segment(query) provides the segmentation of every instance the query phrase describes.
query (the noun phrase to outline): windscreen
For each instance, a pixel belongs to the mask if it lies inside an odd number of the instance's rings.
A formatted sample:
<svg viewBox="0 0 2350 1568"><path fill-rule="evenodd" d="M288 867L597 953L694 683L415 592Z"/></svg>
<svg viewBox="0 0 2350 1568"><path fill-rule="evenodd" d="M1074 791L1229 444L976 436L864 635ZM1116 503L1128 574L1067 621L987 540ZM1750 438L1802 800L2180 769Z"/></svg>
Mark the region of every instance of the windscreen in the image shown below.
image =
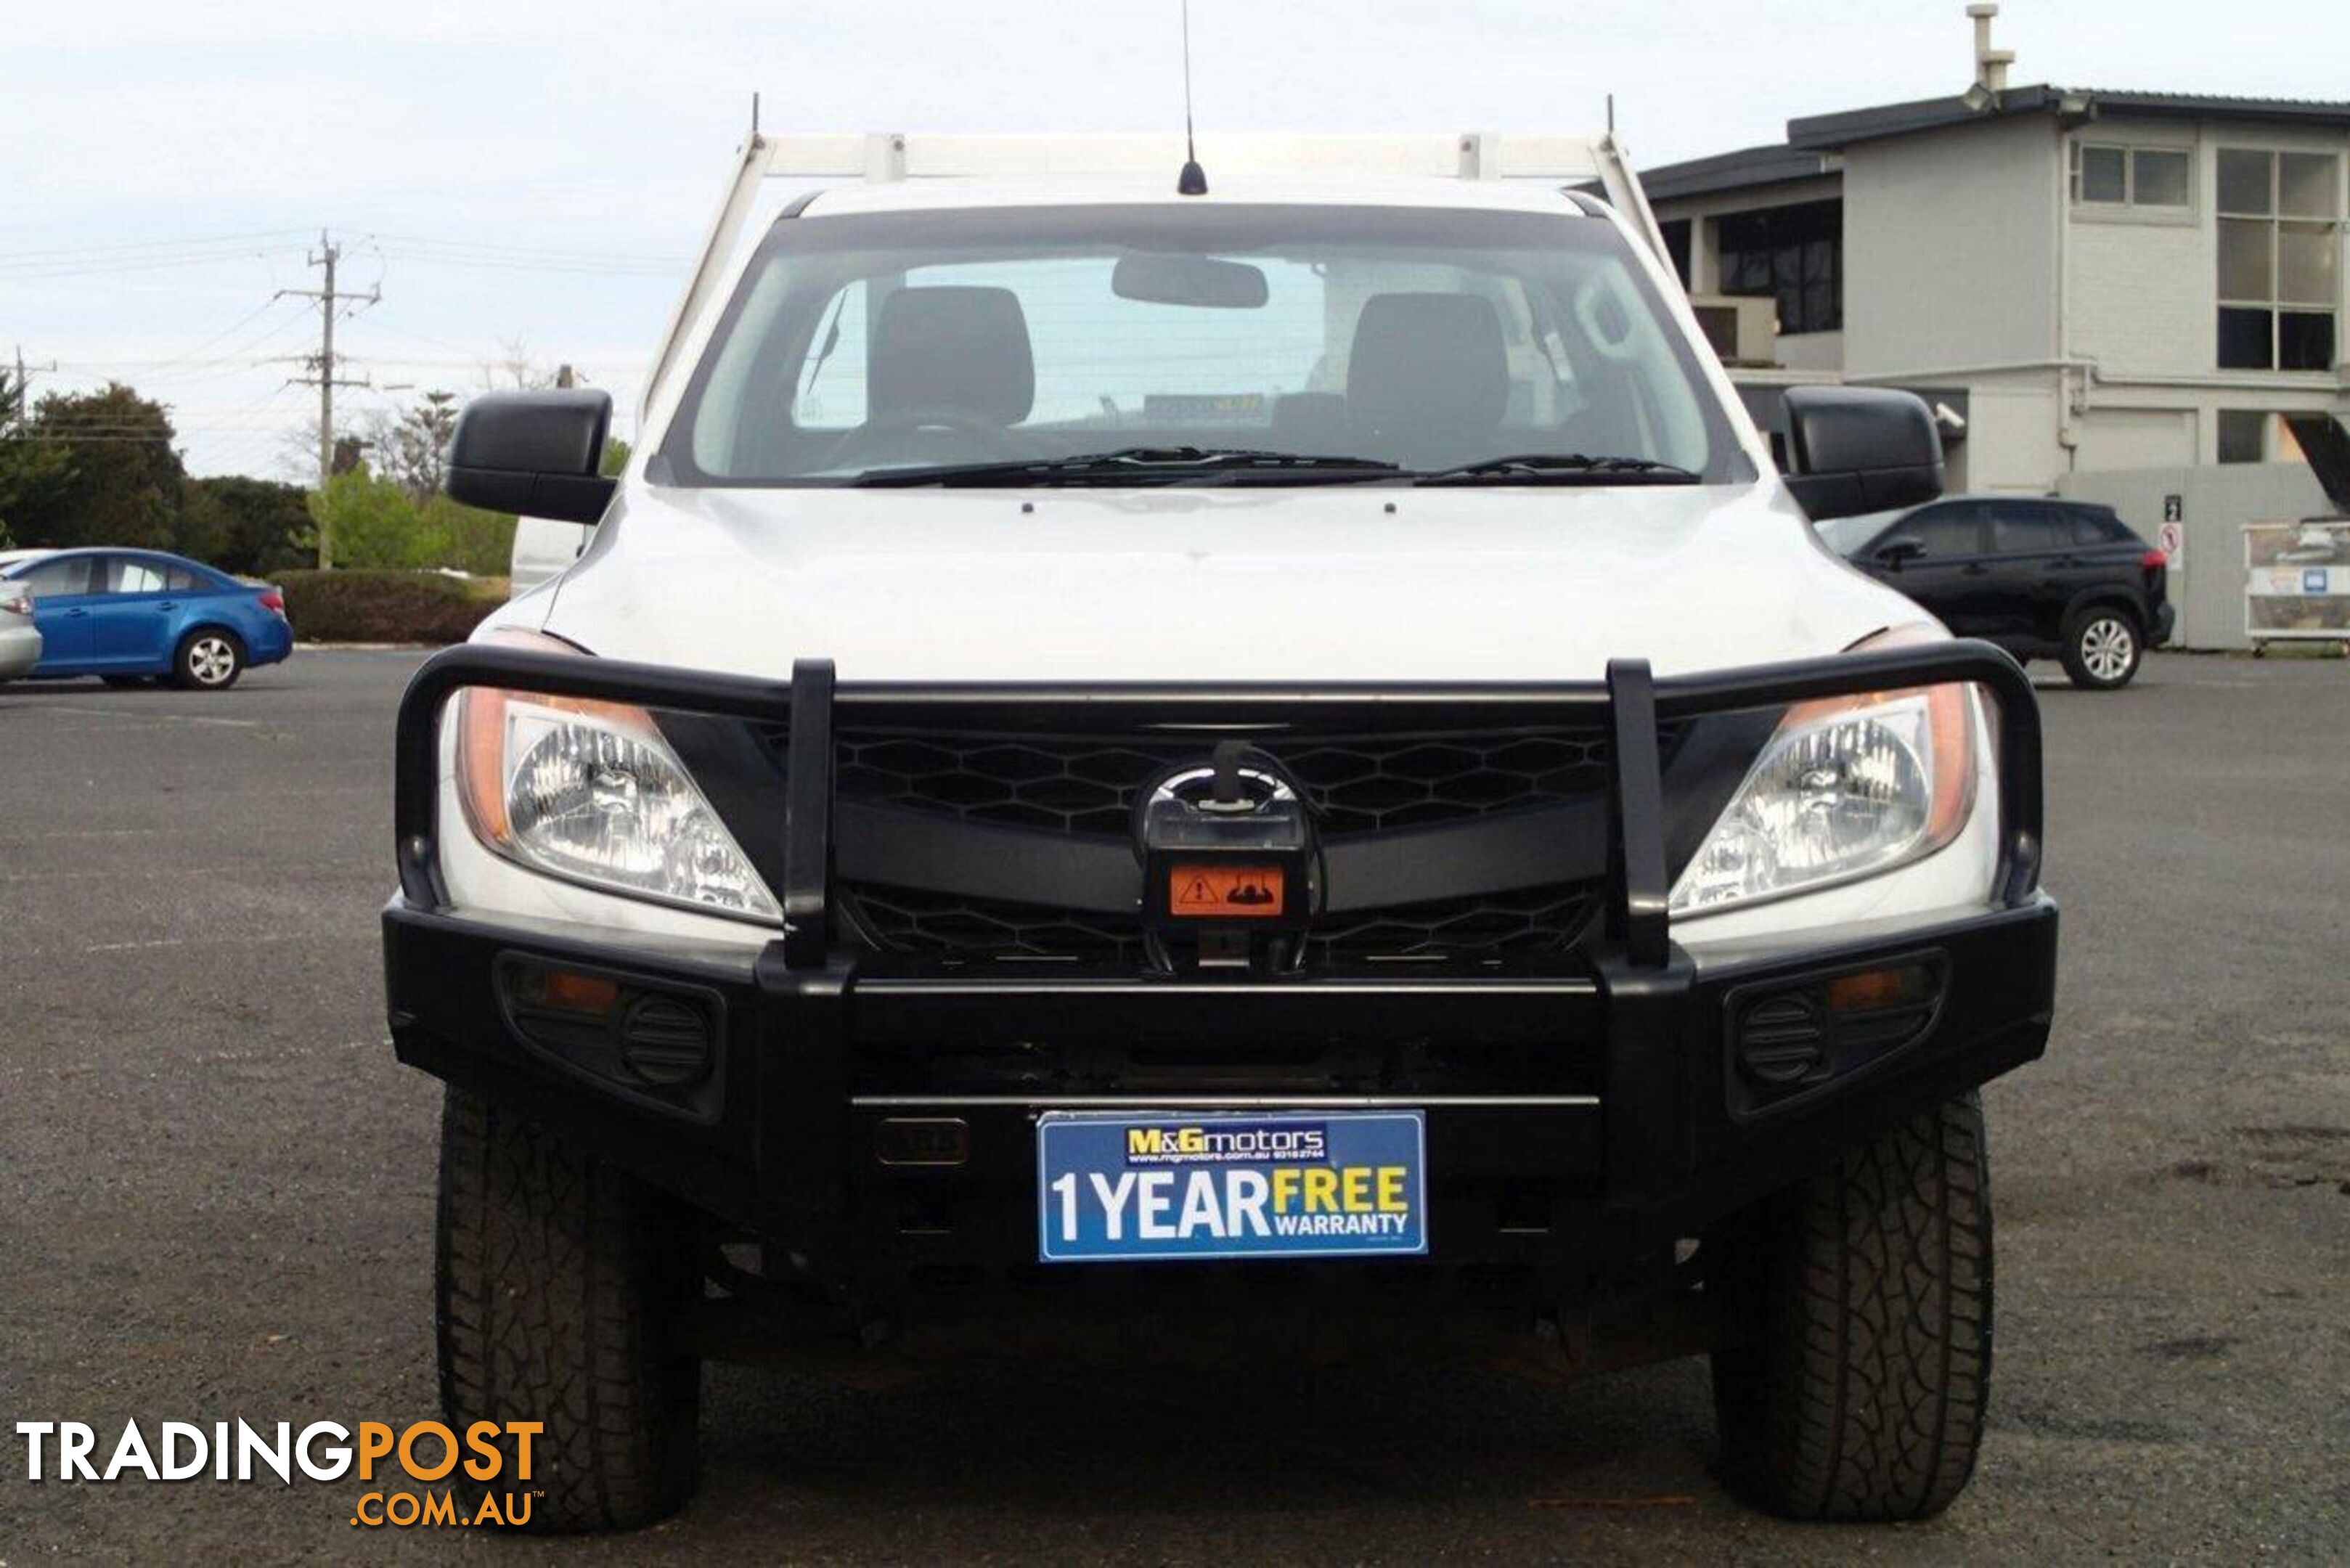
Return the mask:
<svg viewBox="0 0 2350 1568"><path fill-rule="evenodd" d="M1523 456L1602 462L1590 479L1618 473L1721 482L1749 473L1698 363L1613 227L1588 215L1451 209L1198 203L980 209L802 217L776 223L721 318L650 473L656 483L708 485L844 484L969 466L1064 463L1104 453L1213 452L1352 459L1409 477ZM1344 471L1260 462L1247 471L1252 483L1318 483Z"/></svg>

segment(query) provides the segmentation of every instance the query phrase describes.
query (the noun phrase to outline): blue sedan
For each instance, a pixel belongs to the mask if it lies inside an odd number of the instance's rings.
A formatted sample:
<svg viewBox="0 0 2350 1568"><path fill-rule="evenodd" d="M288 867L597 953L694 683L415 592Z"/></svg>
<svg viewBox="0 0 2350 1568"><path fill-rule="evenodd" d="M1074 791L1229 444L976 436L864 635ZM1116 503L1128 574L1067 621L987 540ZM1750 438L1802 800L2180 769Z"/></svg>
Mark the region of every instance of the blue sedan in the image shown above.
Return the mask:
<svg viewBox="0 0 2350 1568"><path fill-rule="evenodd" d="M282 594L275 586L248 586L199 563L160 552L112 549L78 549L52 552L0 566L0 580L29 597L43 650L32 679L98 676L118 685L160 676L188 689L218 690L232 686L245 668L287 659L294 640Z"/></svg>

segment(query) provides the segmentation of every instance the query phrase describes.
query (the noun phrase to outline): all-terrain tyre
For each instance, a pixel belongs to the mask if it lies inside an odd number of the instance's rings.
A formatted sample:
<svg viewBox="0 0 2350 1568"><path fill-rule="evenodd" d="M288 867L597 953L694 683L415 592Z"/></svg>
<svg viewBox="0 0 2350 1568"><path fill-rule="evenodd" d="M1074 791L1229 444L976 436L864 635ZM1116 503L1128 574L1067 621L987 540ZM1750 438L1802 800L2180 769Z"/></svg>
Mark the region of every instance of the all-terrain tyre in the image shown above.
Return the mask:
<svg viewBox="0 0 2350 1568"><path fill-rule="evenodd" d="M535 1491L527 1526L539 1532L632 1529L671 1515L689 1499L698 1476L699 1360L674 1348L677 1318L700 1293L701 1275L677 1209L634 1179L516 1116L452 1087L444 1103L436 1241L437 1331L442 1405L454 1431L475 1420L544 1422L531 1446L532 1479L516 1480L513 1438L503 1443L509 1462L485 1490L494 1493Z"/></svg>
<svg viewBox="0 0 2350 1568"><path fill-rule="evenodd" d="M1727 1342L1711 1358L1725 1480L1750 1501L1790 1519L1897 1521L1935 1516L1962 1491L1974 1468L1983 1429L1991 1359L1992 1292L1991 1226L1983 1123L1979 1099L1970 1092L1849 1151L1836 1167L1742 1214L1707 1245L1718 1254L1706 1288L1721 1292Z"/></svg>
<svg viewBox="0 0 2350 1568"><path fill-rule="evenodd" d="M2143 634L2131 612L2110 605L2086 607L2068 618L2063 629L2060 657L2068 679L2074 686L2091 690L2114 690L2128 684L2137 671L2143 657Z"/></svg>

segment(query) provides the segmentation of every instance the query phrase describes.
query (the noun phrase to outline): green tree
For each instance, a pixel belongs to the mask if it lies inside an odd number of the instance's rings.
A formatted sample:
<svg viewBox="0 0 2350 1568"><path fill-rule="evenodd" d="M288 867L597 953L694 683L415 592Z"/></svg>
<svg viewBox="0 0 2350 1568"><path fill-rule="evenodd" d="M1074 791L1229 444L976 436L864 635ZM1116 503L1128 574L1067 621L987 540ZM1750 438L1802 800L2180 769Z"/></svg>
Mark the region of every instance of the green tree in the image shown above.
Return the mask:
<svg viewBox="0 0 2350 1568"><path fill-rule="evenodd" d="M161 405L116 382L97 393L53 393L41 400L21 432L34 445L67 449L67 461L53 467L31 495L19 494L12 501L11 529L27 545L64 546L99 545L169 547L185 475L168 414Z"/></svg>
<svg viewBox="0 0 2350 1568"><path fill-rule="evenodd" d="M607 477L617 477L623 472L633 452L630 443L615 437L608 437L599 467L599 473Z"/></svg>
<svg viewBox="0 0 2350 1568"><path fill-rule="evenodd" d="M516 517L463 506L444 495L434 495L421 511L423 529L437 555L428 565L451 567L478 576L504 576L510 569Z"/></svg>
<svg viewBox="0 0 2350 1568"><path fill-rule="evenodd" d="M369 438L374 465L380 473L399 484L413 504L422 509L441 489L445 480L446 452L454 431L458 411L458 395L442 389L423 392L416 403L394 415L379 415L370 428Z"/></svg>
<svg viewBox="0 0 2350 1568"><path fill-rule="evenodd" d="M29 421L18 419L19 386L11 373L0 369L0 548L36 544L63 504L73 476L72 450L64 443L36 431Z"/></svg>
<svg viewBox="0 0 2350 1568"><path fill-rule="evenodd" d="M336 476L323 495L308 495L310 518L332 528L337 568L416 570L451 568L483 576L503 576L510 563L515 517L463 506L442 495L432 495L419 508L398 483L363 469Z"/></svg>
<svg viewBox="0 0 2350 1568"><path fill-rule="evenodd" d="M415 568L435 565L442 543L431 537L418 512L399 485L361 467L334 476L323 493L312 491L307 497L310 516L319 526L331 531L337 568Z"/></svg>
<svg viewBox="0 0 2350 1568"><path fill-rule="evenodd" d="M315 536L305 490L301 486L239 476L190 479L183 490L173 549L241 576L260 576L315 565Z"/></svg>

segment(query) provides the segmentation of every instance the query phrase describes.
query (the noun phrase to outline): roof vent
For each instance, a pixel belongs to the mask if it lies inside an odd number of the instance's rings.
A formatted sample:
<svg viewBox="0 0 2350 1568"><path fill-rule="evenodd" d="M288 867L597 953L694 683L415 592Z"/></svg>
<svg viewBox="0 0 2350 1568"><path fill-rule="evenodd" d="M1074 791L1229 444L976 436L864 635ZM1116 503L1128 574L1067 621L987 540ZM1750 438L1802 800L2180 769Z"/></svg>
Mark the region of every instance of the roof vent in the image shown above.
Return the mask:
<svg viewBox="0 0 2350 1568"><path fill-rule="evenodd" d="M2002 93L2008 86L2009 69L2015 58L2013 51L1996 49L1992 47L1991 33L1992 23L1999 12L1998 5L1984 1L1966 5L1966 14L1973 22L1974 86L1989 93Z"/></svg>

